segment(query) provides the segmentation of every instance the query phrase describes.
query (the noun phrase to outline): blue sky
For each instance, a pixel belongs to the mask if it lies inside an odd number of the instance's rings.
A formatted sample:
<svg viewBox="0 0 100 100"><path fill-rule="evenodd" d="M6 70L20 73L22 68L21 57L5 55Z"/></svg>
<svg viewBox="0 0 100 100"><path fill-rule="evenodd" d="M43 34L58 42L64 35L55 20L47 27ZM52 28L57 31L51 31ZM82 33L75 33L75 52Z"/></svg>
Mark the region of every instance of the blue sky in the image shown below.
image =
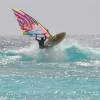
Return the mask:
<svg viewBox="0 0 100 100"><path fill-rule="evenodd" d="M52 32L50 33L58 33L64 31L68 32L66 33L79 34L96 33L100 33L100 0L0 0L0 35L8 36L13 35L19 35L20 37L20 32L21 32L15 17L11 9L14 8L21 9L23 10L32 16L37 19L46 27Z"/></svg>

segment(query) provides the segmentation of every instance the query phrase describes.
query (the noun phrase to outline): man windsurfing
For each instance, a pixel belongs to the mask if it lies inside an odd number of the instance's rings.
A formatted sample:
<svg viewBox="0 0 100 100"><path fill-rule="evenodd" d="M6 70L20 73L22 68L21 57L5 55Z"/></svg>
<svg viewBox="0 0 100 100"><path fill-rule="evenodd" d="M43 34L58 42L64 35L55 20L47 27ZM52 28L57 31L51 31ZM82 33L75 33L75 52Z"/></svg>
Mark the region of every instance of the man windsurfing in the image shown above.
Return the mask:
<svg viewBox="0 0 100 100"><path fill-rule="evenodd" d="M14 14L16 17L20 27L23 34L23 35L27 35L31 37L35 37L35 38L38 42L39 43L39 47L40 49L53 47L54 46L61 42L64 38L66 34L65 32L60 33L56 35L52 36L46 28L40 23L32 17L26 13L21 10L16 10L12 9L14 13ZM37 38L42 38L40 40ZM45 43L46 38L47 40ZM44 34L45 37L43 37ZM38 34L37 36L35 35Z"/></svg>
<svg viewBox="0 0 100 100"><path fill-rule="evenodd" d="M42 49L46 48L45 47L44 43L46 39L46 36L44 35L45 36L40 38L42 39L38 39L37 36L37 34L35 38L38 42L39 44L39 48Z"/></svg>

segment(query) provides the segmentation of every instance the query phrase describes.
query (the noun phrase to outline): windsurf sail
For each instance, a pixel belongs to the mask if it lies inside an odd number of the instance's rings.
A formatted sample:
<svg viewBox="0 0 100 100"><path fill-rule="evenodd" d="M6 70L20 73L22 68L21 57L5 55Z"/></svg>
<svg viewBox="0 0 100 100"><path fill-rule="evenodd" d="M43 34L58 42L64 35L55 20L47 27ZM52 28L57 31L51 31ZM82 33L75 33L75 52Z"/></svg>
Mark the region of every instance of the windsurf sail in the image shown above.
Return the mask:
<svg viewBox="0 0 100 100"><path fill-rule="evenodd" d="M26 13L21 10L16 10L12 9L14 13L14 14L16 17L20 27L24 36L25 35L33 36L37 34L38 35L45 35L47 39L48 38L52 36L45 27L36 20Z"/></svg>

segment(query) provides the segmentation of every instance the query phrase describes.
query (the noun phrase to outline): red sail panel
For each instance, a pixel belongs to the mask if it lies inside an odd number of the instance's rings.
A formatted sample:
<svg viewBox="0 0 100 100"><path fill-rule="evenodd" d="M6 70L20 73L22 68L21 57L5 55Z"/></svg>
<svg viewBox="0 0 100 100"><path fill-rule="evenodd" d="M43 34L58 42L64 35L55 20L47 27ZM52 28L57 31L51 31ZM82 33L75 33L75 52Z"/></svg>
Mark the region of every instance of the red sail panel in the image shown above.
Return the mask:
<svg viewBox="0 0 100 100"><path fill-rule="evenodd" d="M13 10L18 22L20 27L21 27L22 32L28 32L33 30L37 27L37 23L34 22L32 18L33 17L28 16L27 17L25 13L21 11Z"/></svg>
<svg viewBox="0 0 100 100"><path fill-rule="evenodd" d="M47 30L46 28L45 28L37 21L29 15L24 12L20 10L18 11L13 9L14 13L16 17L20 27L21 27L22 32L31 32L32 35L32 31L34 31L38 29L42 32L39 33L44 34L48 39L51 35ZM28 34L27 33L27 35L28 35Z"/></svg>

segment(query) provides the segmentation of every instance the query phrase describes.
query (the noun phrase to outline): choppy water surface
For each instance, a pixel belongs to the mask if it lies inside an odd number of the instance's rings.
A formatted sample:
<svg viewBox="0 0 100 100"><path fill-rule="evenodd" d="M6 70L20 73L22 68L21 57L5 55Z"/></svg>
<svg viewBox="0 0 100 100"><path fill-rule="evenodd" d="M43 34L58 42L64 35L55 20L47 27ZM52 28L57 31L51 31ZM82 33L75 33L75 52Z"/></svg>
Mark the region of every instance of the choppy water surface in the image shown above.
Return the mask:
<svg viewBox="0 0 100 100"><path fill-rule="evenodd" d="M39 51L37 42L36 42L31 38L20 38L16 38L16 39L12 37L11 38L7 38L1 37L0 42L0 100L100 100L100 42L99 44L100 39L100 35L99 34L95 35L91 34L92 35L79 35L75 36L75 35L67 37L66 38L61 44L53 48L45 50L40 50Z"/></svg>

